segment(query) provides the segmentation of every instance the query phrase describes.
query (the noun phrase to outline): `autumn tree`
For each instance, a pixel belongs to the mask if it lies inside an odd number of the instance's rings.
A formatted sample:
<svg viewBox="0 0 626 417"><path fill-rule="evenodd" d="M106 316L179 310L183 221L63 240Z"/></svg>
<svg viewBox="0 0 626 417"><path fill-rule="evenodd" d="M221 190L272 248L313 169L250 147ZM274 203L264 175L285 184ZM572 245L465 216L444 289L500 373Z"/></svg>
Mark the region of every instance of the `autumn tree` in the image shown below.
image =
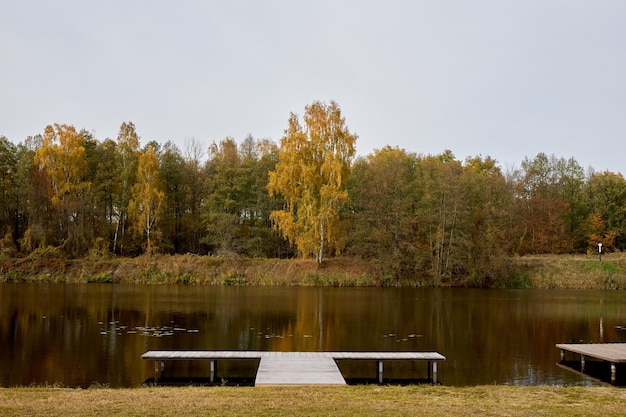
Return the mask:
<svg viewBox="0 0 626 417"><path fill-rule="evenodd" d="M505 272L506 238L504 232L508 223L507 207L510 203L510 197L505 178L493 158L477 156L466 159L463 165L463 172L460 178L461 184L460 190L465 207L464 216L460 221L463 238L460 252L464 261L463 269L468 277L471 285L478 286L492 285Z"/></svg>
<svg viewBox="0 0 626 417"><path fill-rule="evenodd" d="M540 153L533 159L526 158L522 161L521 169L517 171L512 179L515 184L513 188L516 201L517 218L514 224L517 244L516 252L520 254L531 253L561 253L573 250L575 238L572 232L573 224L572 208L576 200L577 193L574 188L566 188L565 184L575 187L580 183L569 175L573 173L564 168L568 165L564 159ZM574 175L580 175L578 168L573 170Z"/></svg>
<svg viewBox="0 0 626 417"><path fill-rule="evenodd" d="M616 248L620 250L626 249L626 181L622 175L605 171L592 174L588 180L586 188L586 192L588 199L587 235L589 245L596 249L598 243L603 243L605 250L612 250Z"/></svg>
<svg viewBox="0 0 626 417"><path fill-rule="evenodd" d="M139 137L136 132L135 125L131 122L124 122L120 127L117 139L117 162L119 174L119 184L116 194L115 203L117 222L113 240L112 248L114 253L123 252L130 236L128 229L128 215L129 204L131 197L131 189L136 181L139 152Z"/></svg>
<svg viewBox="0 0 626 417"><path fill-rule="evenodd" d="M293 257L295 253L292 246L281 236L279 231L274 228L271 218L271 212L285 208L285 202L281 195L270 197L266 189L269 173L274 170L279 160L279 149L276 143L268 139L256 140L254 149L257 160L252 170L253 182L253 191L251 198L256 202L254 211L255 225L251 237L245 245L250 254L257 254L269 257L276 257L280 258ZM244 152L244 161L249 159L248 154Z"/></svg>
<svg viewBox="0 0 626 417"><path fill-rule="evenodd" d="M417 201L416 215L415 219L419 225L419 247L424 250L417 251L416 258L418 268L429 271L435 285L448 281L456 274L463 261L460 249L464 239L462 223L466 215L467 205L463 199L461 179L463 171L462 163L456 159L450 150L446 150L442 154L431 156L426 156L419 158L416 168L415 192L419 194Z"/></svg>
<svg viewBox="0 0 626 417"><path fill-rule="evenodd" d="M92 248L96 253L112 252L115 235L118 225L118 197L121 187L121 167L118 163L117 156L117 143L111 139L107 139L102 142L95 141L93 145L86 145L87 156L88 178L92 185L89 202L91 215L91 220L96 247Z"/></svg>
<svg viewBox="0 0 626 417"><path fill-rule="evenodd" d="M267 256L278 256L276 240L271 228L269 217L272 210L278 208L271 204L277 199L270 199L265 188L267 184L268 172L275 167L276 145L266 140L256 140L249 135L239 146L233 138L227 138L218 143L213 143L209 148L209 158L206 164L207 187L202 214L202 218L206 233L203 239L211 252L224 254L236 252L241 255L254 257Z"/></svg>
<svg viewBox="0 0 626 417"><path fill-rule="evenodd" d="M201 253L201 245L200 240L202 235L200 213L201 208L206 186L206 178L204 174L201 161L205 152L201 143L194 138L190 138L185 142L184 157L184 182L188 191L186 198L186 206L183 216L183 237L181 250L185 252L197 253Z"/></svg>
<svg viewBox="0 0 626 417"><path fill-rule="evenodd" d="M74 255L87 249L85 242L78 242L84 236L79 232L84 220L84 207L82 203L84 195L90 186L85 180L86 170L87 168L83 135L72 126L56 124L54 126L48 125L45 129L42 145L37 151L36 162L40 169L45 173L51 187L52 193L51 199L52 205L58 212L57 216L59 233L57 243L64 244L69 252Z"/></svg>
<svg viewBox="0 0 626 417"><path fill-rule="evenodd" d="M462 164L449 150L439 155L417 156L395 148L386 147L365 158L360 158L355 162L350 179L351 211L350 252L372 260L386 278L427 279L434 284L468 279L468 285L484 285L494 281L503 271L498 261L504 252L501 227L506 224L506 205L509 196L504 179L494 159L478 157L469 158Z"/></svg>
<svg viewBox="0 0 626 417"><path fill-rule="evenodd" d="M183 220L184 212L187 210L186 203L188 192L188 187L185 181L185 163L182 154L176 145L168 141L165 145L162 153L159 158L160 162L160 176L163 182L165 197L163 211L164 215L161 224L161 229L163 232L162 249L171 252L179 252L182 246L183 236Z"/></svg>
<svg viewBox="0 0 626 417"><path fill-rule="evenodd" d="M249 176L243 170L237 144L234 139L229 137L217 143L213 143L209 148L209 159L207 163L207 171L209 179L207 189L206 202L203 214L203 220L207 234L203 240L209 246L212 251L224 254L232 252L238 252L238 243L236 237L244 207L244 195L246 188L246 182Z"/></svg>
<svg viewBox="0 0 626 417"><path fill-rule="evenodd" d="M0 232L4 232L8 226L11 229L15 215L14 201L15 199L14 193L15 189L15 176L17 164L17 151L16 146L11 143L6 137L0 135L0 227Z"/></svg>
<svg viewBox="0 0 626 417"><path fill-rule="evenodd" d="M7 253L15 254L15 244L18 234L18 224L19 220L17 203L18 189L16 181L17 161L17 148L5 136L0 136L0 239L5 236L4 243L0 243L0 254Z"/></svg>
<svg viewBox="0 0 626 417"><path fill-rule="evenodd" d="M574 158L559 158L556 167L558 174L559 182L558 187L561 198L567 203L568 209L565 215L565 224L568 241L572 242L569 250L582 251L586 250L587 238L585 224L588 214L588 205L587 196L585 192L585 184L587 180L584 170Z"/></svg>
<svg viewBox="0 0 626 417"><path fill-rule="evenodd" d="M599 246L601 243L603 251L613 251L615 248L615 243L619 233L614 230L607 231L606 228L605 223L600 213L595 212L590 214L587 223L587 228L589 236L588 239L588 252L599 250Z"/></svg>
<svg viewBox="0 0 626 417"><path fill-rule="evenodd" d="M341 251L346 230L340 220L340 210L349 200L346 185L355 151L356 135L350 133L341 114L339 106L333 101L328 104L317 101L305 107L304 126L301 125L297 115L292 113L280 145L279 160L275 170L270 173L267 188L271 196L281 194L286 200L286 209L273 211L271 217L275 225L290 242L295 245L302 256L314 255L320 265L325 252L332 249Z"/></svg>
<svg viewBox="0 0 626 417"><path fill-rule="evenodd" d="M416 200L414 181L416 156L398 148L385 147L364 158L358 158L353 165L349 183L349 190L352 202L350 218L352 222L350 230L349 253L358 254L365 259L374 261L383 275L396 279L415 274L416 230L415 212Z"/></svg>
<svg viewBox="0 0 626 417"><path fill-rule="evenodd" d="M42 135L37 135L28 137L17 146L17 161L15 177L15 183L17 187L18 233L17 239L20 253L29 254L36 248L47 244L49 234L48 230L55 229L51 225L56 223L56 219L51 218L51 197L50 188L44 172L35 163L37 150L42 146Z"/></svg>
<svg viewBox="0 0 626 417"><path fill-rule="evenodd" d="M129 217L134 221L136 233L141 233L146 238L146 253L151 254L156 250L155 244L158 221L161 215L161 210L165 195L163 189L163 185L159 173L159 161L151 146L148 146L147 150L141 154L138 161L137 178L137 182L131 189L131 199L129 202Z"/></svg>

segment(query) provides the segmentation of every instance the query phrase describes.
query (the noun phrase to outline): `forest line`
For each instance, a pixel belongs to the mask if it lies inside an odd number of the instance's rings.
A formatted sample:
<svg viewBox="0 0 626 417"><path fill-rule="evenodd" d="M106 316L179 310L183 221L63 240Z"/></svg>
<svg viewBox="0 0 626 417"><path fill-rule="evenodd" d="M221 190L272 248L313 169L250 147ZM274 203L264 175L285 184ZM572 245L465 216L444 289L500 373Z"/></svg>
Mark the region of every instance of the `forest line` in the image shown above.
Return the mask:
<svg viewBox="0 0 626 417"><path fill-rule="evenodd" d="M206 151L192 139L183 152L175 144L150 142L140 148L140 139L132 122L122 123L117 139L96 139L92 134L69 125L49 125L42 135L30 137L17 145L0 136L0 256L7 258L37 256L68 258L117 255L131 257L147 253L229 255L256 258L331 257L343 254L372 261L385 277L420 276L437 285L465 276L477 285L487 285L505 272L507 256L533 254L595 253L600 242L604 251L622 251L626 246L626 182L620 173L585 171L576 160L540 153L532 158L525 157L519 167L504 173L492 157L477 156L459 160L448 149L437 155L421 155L388 145L364 157L354 157L354 142L346 128L342 137L330 146L326 132L346 127L341 115L332 113L334 103L316 108L316 103L307 107L303 126L294 114L280 144L249 136L238 144L232 137L210 145ZM289 169L283 180L291 181L295 167L303 171L292 196L276 178L281 167ZM297 222L314 214L325 223ZM319 138L309 123L321 123ZM310 177L311 188L297 188ZM317 195L304 205L303 196ZM303 146L319 141L315 149ZM328 181L334 181L335 187L329 192ZM288 142L289 134L301 142ZM291 216L286 222L279 216Z"/></svg>

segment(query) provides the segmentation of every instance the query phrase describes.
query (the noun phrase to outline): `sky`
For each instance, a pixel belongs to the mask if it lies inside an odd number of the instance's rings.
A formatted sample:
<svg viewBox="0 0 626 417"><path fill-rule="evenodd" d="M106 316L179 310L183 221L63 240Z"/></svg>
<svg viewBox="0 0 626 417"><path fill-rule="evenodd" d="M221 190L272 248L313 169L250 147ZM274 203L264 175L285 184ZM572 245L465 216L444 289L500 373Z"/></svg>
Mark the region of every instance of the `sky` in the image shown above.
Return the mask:
<svg viewBox="0 0 626 417"><path fill-rule="evenodd" d="M231 136L240 143L247 136L280 142L291 112L303 116L305 106L315 101L337 101L350 131L357 135L357 155L365 156L388 145L426 156L449 150L459 159L477 155L493 157L506 170L539 153L576 160L583 167L626 174L626 0L411 0L363 1L231 0L109 0L100 2L80 0L5 0L0 8L0 134L17 143L44 130L46 125L60 123L91 131L97 139L116 138L122 122L133 121L143 144L153 140L163 144L171 140L183 151L191 139L206 146Z"/></svg>

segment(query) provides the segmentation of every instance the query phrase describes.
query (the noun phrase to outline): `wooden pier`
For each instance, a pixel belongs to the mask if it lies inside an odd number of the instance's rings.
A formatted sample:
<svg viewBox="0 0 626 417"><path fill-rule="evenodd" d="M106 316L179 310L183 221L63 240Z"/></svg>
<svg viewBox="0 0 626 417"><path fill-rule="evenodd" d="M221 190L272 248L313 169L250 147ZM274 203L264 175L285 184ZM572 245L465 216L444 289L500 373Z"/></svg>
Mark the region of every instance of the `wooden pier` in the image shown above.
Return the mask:
<svg viewBox="0 0 626 417"><path fill-rule="evenodd" d="M597 359L608 362L610 366L611 378L611 382L615 382L616 378L616 374L617 364L626 363L626 343L605 343L601 344L557 344L556 347L561 350L561 361L565 360L566 351L580 355L580 368L581 372L585 373L585 362L587 357Z"/></svg>
<svg viewBox="0 0 626 417"><path fill-rule="evenodd" d="M142 360L155 360L155 380L159 377L165 366L165 361L196 360L210 360L210 382L216 381L217 360L260 360L255 381L255 386L268 385L345 385L346 383L337 365L337 360L368 360L377 362L376 375L378 383L383 383L383 362L393 360L424 361L428 362L428 379L437 385L437 362L447 359L442 355L436 352L281 352L259 351L149 351L141 356Z"/></svg>
<svg viewBox="0 0 626 417"><path fill-rule="evenodd" d="M301 356L287 355L278 355L261 358L255 381L255 386L280 385L347 385L336 363L332 357L323 355L305 355Z"/></svg>

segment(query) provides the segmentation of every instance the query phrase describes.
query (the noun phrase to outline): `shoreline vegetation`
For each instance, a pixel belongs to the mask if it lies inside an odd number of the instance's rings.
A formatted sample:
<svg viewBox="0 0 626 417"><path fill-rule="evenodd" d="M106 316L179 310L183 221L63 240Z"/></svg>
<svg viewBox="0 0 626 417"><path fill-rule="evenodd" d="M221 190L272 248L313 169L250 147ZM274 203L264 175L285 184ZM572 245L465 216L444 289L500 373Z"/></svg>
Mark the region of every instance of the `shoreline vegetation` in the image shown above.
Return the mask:
<svg viewBox="0 0 626 417"><path fill-rule="evenodd" d="M499 385L464 387L420 385L408 386L367 386L323 387L147 387L121 389L98 388L74 389L51 387L17 388L0 388L0 415L77 416L91 415L106 416L186 416L209 415L232 416L248 415L295 416L331 415L336 416L397 416L401 415L422 416L432 415L459 416L511 416L580 416L591 415L614 416L623 415L623 405L626 400L626 390L606 386L598 387L508 386Z"/></svg>
<svg viewBox="0 0 626 417"><path fill-rule="evenodd" d="M21 258L0 258L0 282L46 283L109 283L206 285L302 286L354 287L469 287L525 289L606 289L617 290L626 289L626 253L603 254L602 260L592 255L544 255L513 257L502 260L501 264L507 265L500 274L489 282L476 283L469 278L454 278L435 283L428 275L404 277L386 275L383 267L375 261L366 261L359 258L340 257L327 259L320 267L314 259L261 259L243 258L235 255L218 257L190 255L158 255L129 258L114 257L77 259L72 260L45 256Z"/></svg>
<svg viewBox="0 0 626 417"><path fill-rule="evenodd" d="M44 132L17 145L0 136L0 178L4 178L0 201L0 282L110 282L236 285L523 288L626 288L621 254L626 253L626 218L620 208L626 206L626 179L620 174L583 169L575 160L540 153L504 173L494 158L478 156L459 159L448 149L437 155L423 155L388 145L366 156L355 157L356 135L349 132L337 103L314 102L306 107L304 120L292 112L280 144L249 136L240 143L230 136L204 150L194 141L184 153L172 143L147 142L142 148L133 122L122 122L117 139L99 140L90 133L65 124L47 125ZM606 262L595 262L601 250Z"/></svg>

